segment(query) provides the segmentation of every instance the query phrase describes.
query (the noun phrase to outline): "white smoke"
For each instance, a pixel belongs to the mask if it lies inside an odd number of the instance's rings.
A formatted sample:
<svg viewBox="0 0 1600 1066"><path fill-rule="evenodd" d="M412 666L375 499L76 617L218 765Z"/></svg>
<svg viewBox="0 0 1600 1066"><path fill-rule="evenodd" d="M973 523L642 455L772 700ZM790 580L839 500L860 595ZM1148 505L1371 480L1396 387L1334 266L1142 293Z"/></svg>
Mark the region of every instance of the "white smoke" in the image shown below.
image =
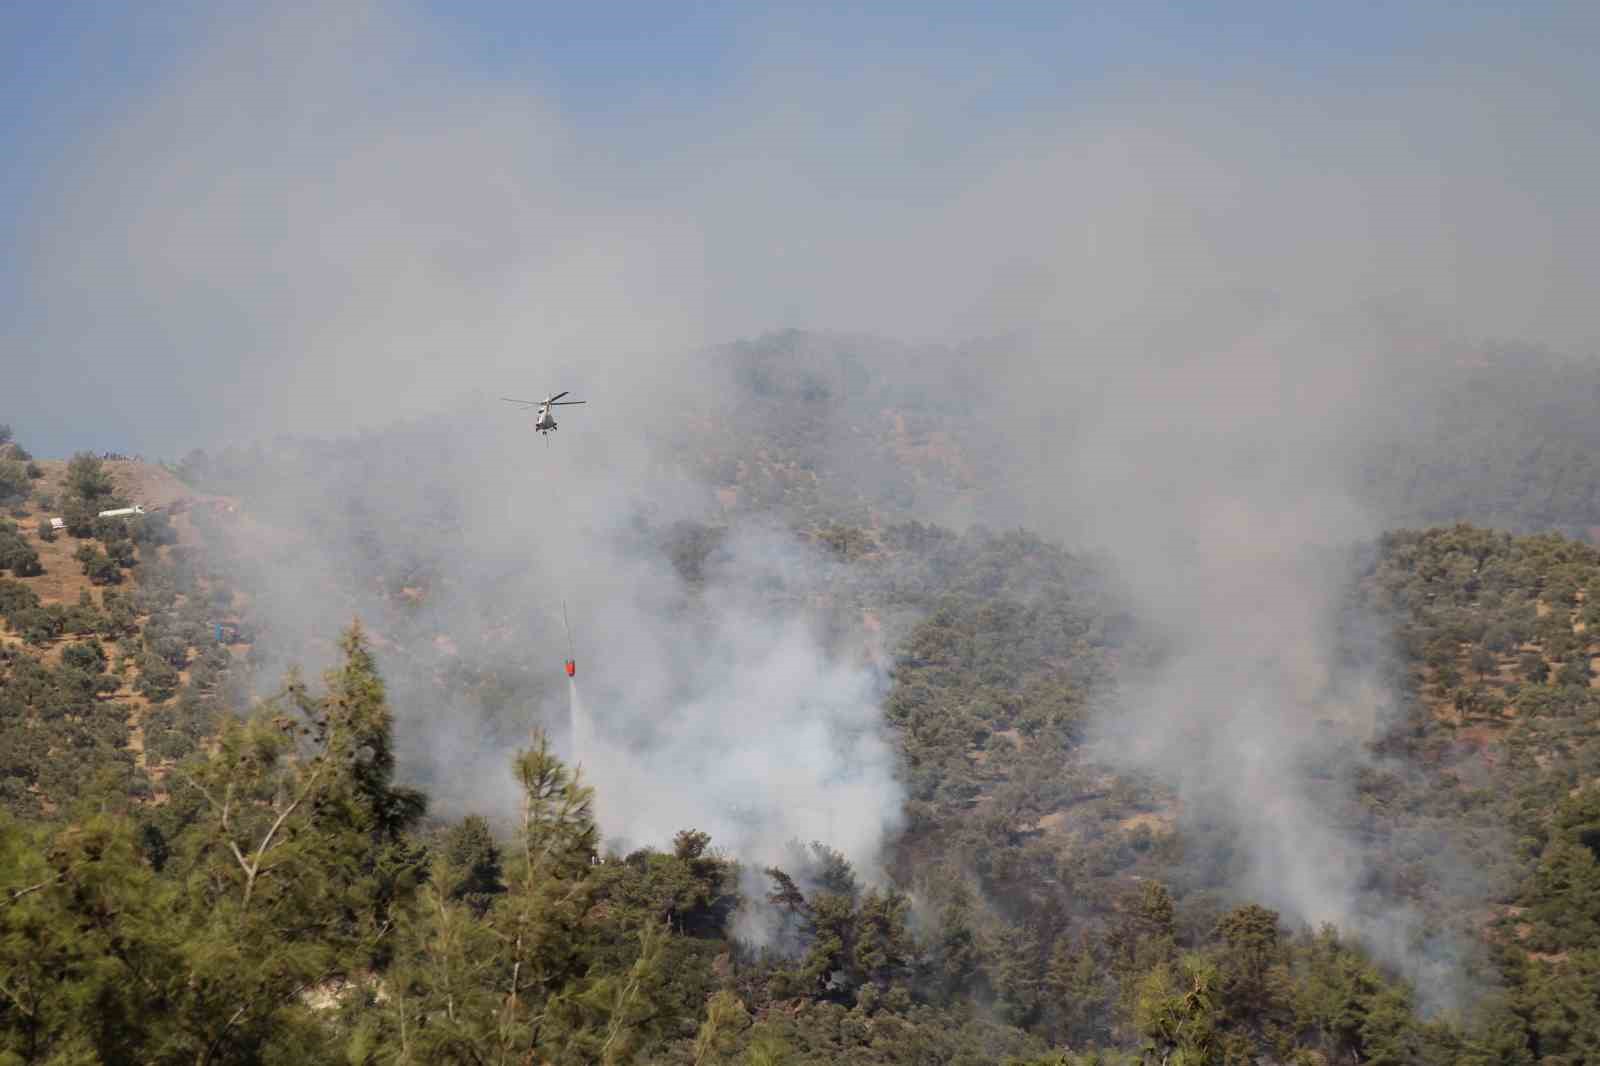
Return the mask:
<svg viewBox="0 0 1600 1066"><path fill-rule="evenodd" d="M1116 564L1142 625L1167 649L1153 669L1126 676L1119 699L1097 719L1091 745L1099 759L1173 787L1187 819L1220 828L1207 842L1222 849L1228 895L1274 907L1291 923L1332 923L1359 936L1381 958L1415 975L1437 975L1432 953L1456 951L1454 944L1417 945L1413 907L1372 892L1376 846L1346 824L1358 770L1377 765L1362 747L1381 733L1398 704L1381 659L1346 655L1342 627L1383 623L1349 615L1355 547L1381 533L1380 515L1364 501L1357 468L1366 430L1396 415L1390 387L1426 367L1447 366L1446 352L1409 352L1372 317L1205 305L1185 319L1118 327L1096 338L1105 353L1075 377L1069 363L1034 352L1027 391L1013 387L1018 436L1051 424L1055 449L1030 440L1016 452L1050 456L1010 470L1016 496L1033 522L1099 548ZM1440 876L1458 876L1461 859L1443 842L1433 861ZM1437 981L1423 992L1433 1005L1448 1005L1455 990ZM1219 856L1190 854L1187 861L1216 869Z"/></svg>
<svg viewBox="0 0 1600 1066"><path fill-rule="evenodd" d="M339 434L476 396L474 410L437 431L449 477L432 479L426 447L377 461L334 502L291 481L274 486L280 530L309 531L301 544L250 545L278 632L322 633L348 610L473 644L462 656L522 672L514 696L558 721L561 643L553 605L571 601L599 756L593 771L630 792L604 815L617 832L660 833L671 819L714 819L740 833L731 805L743 795L773 831L877 837L898 815L892 779L870 737L872 679L836 665L778 609L741 599L684 607L682 590L607 542L643 496L668 520L715 514L715 502L658 462L688 394L726 387L661 354L794 323L944 340L1017 331L1034 340L978 368L998 386L980 433L998 437L1015 519L1115 556L1147 619L1172 631L1179 655L1133 699L1121 738L1126 759L1234 812L1250 859L1246 884L1306 919L1349 912L1359 849L1328 826L1292 769L1321 752L1312 719L1369 720L1375 701L1330 687L1334 575L1311 546L1371 535L1350 462L1391 379L1375 371L1404 346L1379 331L1347 328L1351 307L1416 308L1432 335L1592 345L1597 268L1595 65L1575 48L1593 14L1547 35L1532 20L1448 19L1451 63L1383 60L1356 68L1360 82L1287 77L1280 62L1099 81L997 116L974 104L977 84L1008 67L999 53L962 59L975 77L950 79L947 62L878 54L852 68L819 51L770 44L713 103L664 116L641 108L623 132L579 123L523 78L460 68L422 11L367 3L272 6L215 20L188 60L88 129L27 207L25 311L7 334L7 387L21 411L54 412L69 395L85 426L131 425L125 449L149 452L285 430ZM463 807L504 802L494 764L523 731L463 713L471 698L398 683L410 758L444 772L435 785ZM326 550L340 526L359 522L389 554L446 560L418 606L394 611L367 594L329 603L349 558ZM511 431L494 397L566 388L596 398L551 445ZM439 483L456 485L451 523L407 528ZM844 796L878 804L838 827Z"/></svg>
<svg viewBox="0 0 1600 1066"><path fill-rule="evenodd" d="M819 624L843 589L839 566L791 532L753 524L691 527L715 545L692 580L678 574L670 556L677 523L712 512L709 491L670 475L654 452L631 437L593 450L594 433L620 418L596 402L591 422L574 415L551 443L530 440L519 422L458 438L447 421L310 449L308 463L267 463L245 501L278 530L314 527L317 535L283 540L253 524L222 527L255 614L265 625L260 687L269 691L290 662L317 669L331 652L333 634L355 613L369 626L395 709L402 774L427 789L443 817L473 812L509 819L518 808L508 758L535 727L557 735L596 791L597 820L614 847L667 846L680 829L709 831L716 846L752 863L772 863L789 840L824 841L870 872L885 838L900 823L902 796L879 705L888 680L869 660L865 632L832 647ZM569 630L578 676L563 686ZM531 476L544 484L540 493L519 489Z"/></svg>
<svg viewBox="0 0 1600 1066"><path fill-rule="evenodd" d="M896 757L884 730L880 704L887 680L857 657L830 657L800 604L779 597L813 596L824 579L822 561L768 530L738 530L703 598L686 608L680 621L641 628L636 643L623 658L581 665L587 699L578 718L586 726L580 751L588 774L600 790L597 808L602 828L620 843L659 843L680 828L699 828L732 853L756 863L776 863L789 840L824 841L866 872L873 871L883 839L898 825L903 795L896 779ZM641 658L655 664L658 672L638 670Z"/></svg>

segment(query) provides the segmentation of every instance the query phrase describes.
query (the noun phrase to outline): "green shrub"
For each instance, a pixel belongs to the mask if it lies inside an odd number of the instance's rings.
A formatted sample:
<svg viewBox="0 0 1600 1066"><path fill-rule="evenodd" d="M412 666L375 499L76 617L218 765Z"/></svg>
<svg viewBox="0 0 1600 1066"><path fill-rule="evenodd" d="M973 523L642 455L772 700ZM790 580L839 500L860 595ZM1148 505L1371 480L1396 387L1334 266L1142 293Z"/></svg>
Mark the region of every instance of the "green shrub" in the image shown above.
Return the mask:
<svg viewBox="0 0 1600 1066"><path fill-rule="evenodd" d="M23 500L31 490L31 483L25 466L20 462L10 459L0 459L0 501Z"/></svg>
<svg viewBox="0 0 1600 1066"><path fill-rule="evenodd" d="M85 543L79 548L74 557L82 564L84 574L89 577L92 584L101 586L119 584L122 579L121 569L114 560L98 547Z"/></svg>
<svg viewBox="0 0 1600 1066"><path fill-rule="evenodd" d="M0 571L9 570L16 576L21 577L36 576L44 572L37 553L18 530L14 523L0 519Z"/></svg>
<svg viewBox="0 0 1600 1066"><path fill-rule="evenodd" d="M92 674L99 674L105 670L108 660L103 648L98 641L73 643L62 650L61 664Z"/></svg>
<svg viewBox="0 0 1600 1066"><path fill-rule="evenodd" d="M109 474L104 469L100 459L90 453L81 452L74 455L69 462L67 473L67 484L70 492L82 499L92 503L110 495L114 490L114 484Z"/></svg>

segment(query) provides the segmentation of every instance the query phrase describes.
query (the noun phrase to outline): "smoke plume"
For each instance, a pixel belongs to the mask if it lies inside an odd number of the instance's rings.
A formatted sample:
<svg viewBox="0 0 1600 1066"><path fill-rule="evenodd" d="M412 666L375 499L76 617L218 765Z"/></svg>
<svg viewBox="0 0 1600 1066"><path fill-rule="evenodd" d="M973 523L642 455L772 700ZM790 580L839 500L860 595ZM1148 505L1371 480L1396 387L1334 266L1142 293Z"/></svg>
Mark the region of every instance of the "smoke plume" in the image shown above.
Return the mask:
<svg viewBox="0 0 1600 1066"><path fill-rule="evenodd" d="M281 647L361 612L391 648L433 641L433 658L389 657L408 757L451 808L504 804L494 766L533 717L564 722L558 606L570 605L607 831L641 842L696 821L757 852L791 834L828 835L865 857L898 817L898 796L873 711L880 678L835 658L773 601L819 561L744 529L730 540L728 567L694 592L628 538L642 507L656 529L721 513L707 489L677 472L694 448L690 425L737 407L738 394L710 361L682 353L791 324L945 344L893 372L948 385L948 417L988 482L938 514L1018 522L1115 557L1147 623L1170 636L1171 656L1103 719L1104 757L1175 783L1185 801L1231 823L1245 858L1236 887L1305 920L1357 920L1363 848L1331 822L1303 768L1346 758L1342 737L1369 735L1388 699L1379 676L1338 660L1339 549L1383 527L1358 475L1376 440L1402 439L1431 414L1431 378L1480 341L1514 338L1592 352L1599 271L1594 65L1574 50L1593 13L1563 12L1563 35L1464 13L1388 58L1293 76L1275 55L1149 74L1014 83L998 116L983 73L1014 69L1006 54L814 49L774 15L746 26L749 51L709 100L634 100L621 122L582 121L532 74L463 65L425 12L369 2L232 11L205 25L174 70L81 134L28 206L23 310L8 334L8 386L20 411L58 411L67 395L106 447L156 454L298 433L339 436L360 462L293 453L250 491L272 533L243 546L239 561ZM587 399L552 441L534 440L497 398L565 390ZM18 435L47 451L100 443L19 417ZM858 412L821 427L848 433Z"/></svg>

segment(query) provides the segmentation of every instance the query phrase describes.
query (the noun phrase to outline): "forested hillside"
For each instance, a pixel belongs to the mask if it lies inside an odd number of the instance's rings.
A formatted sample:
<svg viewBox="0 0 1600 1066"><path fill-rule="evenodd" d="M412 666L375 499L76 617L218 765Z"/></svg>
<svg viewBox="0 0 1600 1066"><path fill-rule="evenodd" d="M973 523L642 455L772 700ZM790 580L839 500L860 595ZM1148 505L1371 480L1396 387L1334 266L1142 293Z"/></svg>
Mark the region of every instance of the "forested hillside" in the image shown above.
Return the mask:
<svg viewBox="0 0 1600 1066"><path fill-rule="evenodd" d="M1600 395L1600 370L1593 360L1566 358L1548 351L1505 351L1432 371L1390 399L1408 423L1373 440L1362 470L1364 483L1392 527L1415 527L1466 520L1519 533L1556 532L1593 542L1600 536L1600 429L1592 415Z"/></svg>
<svg viewBox="0 0 1600 1066"><path fill-rule="evenodd" d="M711 367L734 384L718 401L703 401L706 432L687 438L681 450L707 480L723 488L730 508L801 508L863 522L873 511L895 519L933 514L1008 515L1014 466L1031 461L1030 450L1061 439L1098 401L1092 353L1036 354L998 343L961 348L907 346L870 338L789 330L726 346L707 359ZM1331 464L1351 455L1350 489L1390 527L1409 528L1466 521L1519 533L1554 532L1592 541L1600 524L1600 429L1592 415L1600 394L1600 368L1592 361L1537 348L1459 352L1428 349L1420 353L1389 353L1394 364L1361 395L1362 418ZM1046 359L1084 367L1082 375L1065 374L1066 390L1051 398L1049 426L1033 426L1018 412L1007 371Z"/></svg>
<svg viewBox="0 0 1600 1066"><path fill-rule="evenodd" d="M1252 5L1244 18L1178 4L834 4L182 3L0 5L7 148L0 162L0 849L0 1066L1573 1066L1600 1062L1600 214L1600 4Z"/></svg>
<svg viewBox="0 0 1600 1066"><path fill-rule="evenodd" d="M507 573L469 571L428 549L474 535L449 462L414 463L417 510L363 513L358 451L302 450L290 468L299 500L326 493L328 523L308 532L251 503L248 478L187 464L188 487L158 468L88 457L43 463L6 444L0 769L0 1062L655 1062L659 1063L1580 1062L1600 1051L1600 816L1596 615L1600 551L1554 534L1521 536L1465 525L1387 534L1359 555L1346 583L1347 657L1380 661L1401 708L1370 737L1330 737L1355 753L1329 762L1330 819L1371 857L1363 889L1375 912L1405 914L1424 966L1403 972L1373 958L1350 929L1301 927L1235 891L1230 822L1178 802L1169 782L1111 769L1092 743L1126 679L1159 665L1168 649L1130 613L1105 565L1030 534L860 516L808 494L773 512L801 570L753 582L774 610L809 612L832 655L881 663L882 707L905 807L878 865L857 868L828 839L794 841L774 863L744 861L695 824L645 847L609 845L594 815L607 784L576 773L550 740L565 724L529 713L555 685L521 644L544 635L489 592ZM734 515L666 520L639 515L619 552L665 583L675 626L715 613L739 572ZM344 630L320 683L283 669L312 645L284 629L266 584L309 538L332 544L324 629ZM514 812L461 810L460 782L416 751L442 708L491 749L518 797ZM426 605L455 597L475 604L473 628L446 632ZM163 511L112 520L98 511L159 498ZM347 624L352 609L376 615L377 631ZM244 544L266 551L255 569L235 557Z"/></svg>

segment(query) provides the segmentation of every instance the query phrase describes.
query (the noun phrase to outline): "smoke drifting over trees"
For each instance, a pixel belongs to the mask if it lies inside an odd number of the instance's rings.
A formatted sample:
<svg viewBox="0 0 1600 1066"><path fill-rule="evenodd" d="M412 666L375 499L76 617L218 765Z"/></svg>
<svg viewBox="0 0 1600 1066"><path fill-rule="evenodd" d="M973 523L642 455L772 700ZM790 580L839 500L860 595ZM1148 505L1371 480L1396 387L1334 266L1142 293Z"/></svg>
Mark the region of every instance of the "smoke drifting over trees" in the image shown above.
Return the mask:
<svg viewBox="0 0 1600 1066"><path fill-rule="evenodd" d="M1475 64L1504 26L1465 29L1457 63L1374 64L1357 92L1268 70L1099 84L1086 99L1040 98L1007 124L985 119L974 86L932 62L830 73L775 45L757 50L734 92L691 117L669 107L632 140L568 116L534 79L459 70L418 11L354 4L217 19L177 68L72 150L27 244L20 407L98 380L83 416L126 427L130 448L212 451L195 480L246 499L253 524L219 534L262 622L260 677L295 662L319 670L351 613L365 620L390 678L402 774L426 783L440 812L512 815L520 792L503 767L531 723L568 721L561 606L571 609L586 736L566 739L595 784L598 826L615 841L659 846L689 826L753 863L777 862L791 840L827 840L871 878L906 818L907 782L881 709L891 674L867 652L867 609L883 611L890 646L933 609L932 594L895 601L897 573L860 578L820 530L914 518L960 528L1021 526L1097 559L1144 645L1118 664L1120 691L1085 711L1084 735L1098 764L1175 790L1182 822L1228 845L1228 862L1188 859L1194 887L1274 906L1292 923L1337 922L1451 998L1433 960L1461 950L1383 894L1379 844L1353 830L1346 805L1357 777L1384 765L1363 746L1391 727L1403 696L1385 625L1350 601L1366 545L1397 521L1478 518L1578 532L1600 522L1583 388L1593 390L1600 158L1594 73L1542 40L1519 63ZM1584 489L1468 497L1460 455L1503 455L1503 438L1533 452L1553 441ZM562 390L586 400L547 443L494 397ZM1485 391L1544 418L1536 440L1459 423ZM1573 387L1547 394L1521 380L1523 362ZM1463 877L1456 841L1439 839L1439 876Z"/></svg>
<svg viewBox="0 0 1600 1066"><path fill-rule="evenodd" d="M908 54L833 68L759 21L732 92L687 115L641 101L626 131L565 114L532 77L463 70L421 14L382 4L220 14L189 41L173 71L114 109L63 161L25 234L30 302L18 327L23 402L81 378L95 378L116 401L97 405L151 454L235 434L319 431L435 409L440 396L480 387L489 394L530 366L580 387L652 364L660 354L791 325L878 333L913 341L1044 333L1043 359L1068 361L1078 382L1116 371L1109 339L1165 333L1162 351L1189 355L1208 346L1198 324L1266 305L1303 320L1377 302L1418 318L1445 339L1514 339L1580 347L1595 340L1588 309L1596 219L1587 192L1596 162L1591 69L1554 42L1486 18L1441 29L1428 43L1460 62L1375 62L1352 74L1361 90L1233 64L1228 78L1109 79L1084 93L1037 93L1004 122L982 114L975 85L950 75L945 57ZM1278 356L1297 367L1309 358L1301 338ZM1568 40L1579 40L1591 16L1571 11ZM1470 58L1496 50L1517 60L1474 64Z"/></svg>

